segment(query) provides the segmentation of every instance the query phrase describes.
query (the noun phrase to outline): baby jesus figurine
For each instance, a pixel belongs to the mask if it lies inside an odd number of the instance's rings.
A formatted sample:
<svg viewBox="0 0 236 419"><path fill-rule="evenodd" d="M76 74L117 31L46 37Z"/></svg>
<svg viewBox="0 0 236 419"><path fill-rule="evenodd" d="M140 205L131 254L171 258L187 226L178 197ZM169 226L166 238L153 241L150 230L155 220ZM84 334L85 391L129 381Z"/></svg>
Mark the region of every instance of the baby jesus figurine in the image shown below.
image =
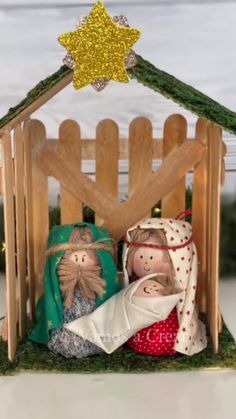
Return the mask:
<svg viewBox="0 0 236 419"><path fill-rule="evenodd" d="M123 344L133 335L139 330L152 324L158 321L166 319L179 299L180 294L183 290L176 287L174 281L165 275L151 274L132 283L118 293L114 295L102 305L93 312L83 317L73 321L65 326L68 330L101 348L107 353L110 354Z"/></svg>
<svg viewBox="0 0 236 419"><path fill-rule="evenodd" d="M183 291L175 287L174 281L172 280L164 274L158 273L160 274L157 274L153 277L147 279L141 283L137 289L134 294L134 296L139 297L146 297L165 296L173 294L177 292Z"/></svg>

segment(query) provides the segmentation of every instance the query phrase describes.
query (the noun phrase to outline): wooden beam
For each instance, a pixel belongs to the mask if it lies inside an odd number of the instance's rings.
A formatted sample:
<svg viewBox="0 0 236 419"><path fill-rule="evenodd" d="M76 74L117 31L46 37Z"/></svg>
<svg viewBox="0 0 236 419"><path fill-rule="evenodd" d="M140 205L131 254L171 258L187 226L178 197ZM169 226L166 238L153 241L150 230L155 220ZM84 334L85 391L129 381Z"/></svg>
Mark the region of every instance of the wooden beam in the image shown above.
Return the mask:
<svg viewBox="0 0 236 419"><path fill-rule="evenodd" d="M96 144L96 139L81 139L82 160L95 160L96 156L96 150L95 152ZM119 139L119 160L129 160L129 143L128 139L123 139ZM159 138L157 139L153 139L152 146L152 158L160 160L163 156L162 151L163 140ZM53 147L58 147L58 138L47 138L47 144L49 144ZM185 141L190 142L194 139L185 139Z"/></svg>
<svg viewBox="0 0 236 419"><path fill-rule="evenodd" d="M110 215L104 224L114 238L118 240L122 237L131 225L143 218L148 211L152 207L176 186L176 185L194 165L198 163L201 159L205 148L200 144L194 141L191 143L185 143L169 154L163 162L162 165L158 171L150 176L130 197L122 206L119 210L115 209Z"/></svg>
<svg viewBox="0 0 236 419"><path fill-rule="evenodd" d="M147 118L143 117L138 117L131 122L129 129L129 148L128 152L129 160L129 175L128 192L130 196L151 176L152 172L153 145L152 130L152 124ZM151 217L151 206L145 215L146 219Z"/></svg>
<svg viewBox="0 0 236 419"><path fill-rule="evenodd" d="M222 129L212 124L208 128L208 232L207 236L208 248L208 266L207 299L207 315L209 328L214 352L218 352L219 312L219 258L220 236L220 204L221 182L222 143Z"/></svg>
<svg viewBox="0 0 236 419"><path fill-rule="evenodd" d="M202 144L206 149L202 159L195 167L194 171L192 201L192 217L193 239L196 245L198 254L198 260L199 264L198 269L197 297L197 302L199 310L204 313L206 312L206 296L207 274L207 200L207 176L208 154L207 144L208 128L208 122L202 119L198 119L196 126L196 141Z"/></svg>
<svg viewBox="0 0 236 419"><path fill-rule="evenodd" d="M59 128L59 150L61 145L63 147L67 150L67 155L69 160L71 164L76 166L79 171L81 170L81 149L80 128L77 122L73 120L66 120L62 122ZM61 214L60 212L61 220L61 224L68 224L79 221L82 221L83 217L83 213L82 202L80 201L65 188L60 184L60 204Z"/></svg>
<svg viewBox="0 0 236 419"><path fill-rule="evenodd" d="M38 167L35 160L39 149L46 143L46 130L42 122L37 120L29 120L30 130L30 139L29 137L31 152L32 184L32 211L33 233L33 261L35 292L36 301L38 300L43 291L43 281L45 261L46 257L47 241L49 229L48 191L48 178Z"/></svg>
<svg viewBox="0 0 236 419"><path fill-rule="evenodd" d="M60 148L52 147L49 145L44 146L38 154L37 159L37 163L42 171L44 171L48 176L52 176L57 179L60 183L78 199L85 203L90 207L102 218L107 218L117 204L117 199L113 198L111 195L105 194L102 187L96 183L86 175L78 170L76 165L71 163L70 159L68 157L67 148L60 143Z"/></svg>
<svg viewBox="0 0 236 419"><path fill-rule="evenodd" d="M34 102L24 109L12 119L1 128L0 129L0 137L4 132L6 130L11 130L17 125L21 123L26 119L34 112L42 106L48 101L65 87L72 81L73 76L73 72L71 72L68 74L52 87L47 91L36 99L35 100Z"/></svg>
<svg viewBox="0 0 236 419"><path fill-rule="evenodd" d="M78 171L76 167L69 162L66 153L66 149L62 152L48 145L43 147L38 156L38 163L42 169L49 175L53 176L58 180L76 197L86 203L102 218L105 220L104 225L111 233L115 239L120 239L129 227L144 216L154 206L156 202L163 198L190 169L201 160L205 148L200 143L194 142L190 143L186 142L168 155L158 172L147 177L145 182L136 190L124 204L119 204L110 194L104 193L103 189L84 174Z"/></svg>
<svg viewBox="0 0 236 419"><path fill-rule="evenodd" d="M9 360L13 360L16 348L17 340L17 314L16 291L16 278L15 243L15 225L13 179L13 166L11 142L11 137L9 132L6 132L2 139L3 167L3 182L4 214L4 225L6 249L5 253L6 263L6 285L7 311L8 315L7 318L8 340L8 354Z"/></svg>
<svg viewBox="0 0 236 419"><path fill-rule="evenodd" d="M117 124L113 121L109 119L101 120L97 126L96 133L96 160L95 158L96 166L96 185L98 185L103 189L104 193L107 193L111 196L118 201L118 185L119 163L119 130ZM95 219L96 225L100 225L104 220L97 215Z"/></svg>
<svg viewBox="0 0 236 419"><path fill-rule="evenodd" d="M32 148L31 121L29 120L25 122L23 129L24 155L24 167L25 195L26 217L26 232L27 254L27 273L29 284L29 301L30 317L32 320L34 316L35 306L35 282L34 271L35 273L34 264L34 245L33 222L33 191L32 168Z"/></svg>
<svg viewBox="0 0 236 419"><path fill-rule="evenodd" d="M24 163L23 134L20 124L14 129L14 153L15 175L15 201L16 223L16 239L17 261L17 275L19 286L19 297L18 301L19 309L19 333L20 337L24 337L26 335L27 327L27 297L26 274L26 233L25 210L24 176Z"/></svg>
<svg viewBox="0 0 236 419"><path fill-rule="evenodd" d="M129 149L128 153L129 159L129 197L136 190L138 186L145 182L146 178L152 174L153 141L152 138L152 127L151 123L147 118L143 117L139 117L134 119L130 125L129 132Z"/></svg>
<svg viewBox="0 0 236 419"><path fill-rule="evenodd" d="M168 156L170 152L178 147L186 141L187 131L187 122L183 115L175 114L168 117L164 125L163 152L163 160ZM181 213L185 210L185 193L186 195L185 177L183 177L177 185L162 199L161 208L161 214L163 218L175 218Z"/></svg>

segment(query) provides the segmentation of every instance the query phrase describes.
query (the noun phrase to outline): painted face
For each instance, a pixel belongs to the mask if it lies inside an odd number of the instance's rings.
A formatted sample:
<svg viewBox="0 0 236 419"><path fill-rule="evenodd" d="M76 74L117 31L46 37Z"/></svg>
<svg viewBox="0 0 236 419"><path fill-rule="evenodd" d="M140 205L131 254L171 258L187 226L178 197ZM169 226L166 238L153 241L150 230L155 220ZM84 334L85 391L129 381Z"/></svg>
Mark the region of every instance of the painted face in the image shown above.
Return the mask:
<svg viewBox="0 0 236 419"><path fill-rule="evenodd" d="M151 297L160 296L162 295L160 291L164 288L163 286L156 281L152 279L147 279L141 283L137 289L134 294L135 296L144 297Z"/></svg>
<svg viewBox="0 0 236 419"><path fill-rule="evenodd" d="M134 253L133 264L133 270L136 275L140 278L146 275L153 273L163 273L168 275L170 270L170 266L168 262L164 259L164 251L160 249L156 249L145 247L141 247ZM143 243L154 243L154 240L149 239Z"/></svg>
<svg viewBox="0 0 236 419"><path fill-rule="evenodd" d="M77 265L81 267L88 267L95 266L97 263L96 259L92 254L87 252L87 251L82 250L78 250L71 253L71 254L69 257L69 259Z"/></svg>

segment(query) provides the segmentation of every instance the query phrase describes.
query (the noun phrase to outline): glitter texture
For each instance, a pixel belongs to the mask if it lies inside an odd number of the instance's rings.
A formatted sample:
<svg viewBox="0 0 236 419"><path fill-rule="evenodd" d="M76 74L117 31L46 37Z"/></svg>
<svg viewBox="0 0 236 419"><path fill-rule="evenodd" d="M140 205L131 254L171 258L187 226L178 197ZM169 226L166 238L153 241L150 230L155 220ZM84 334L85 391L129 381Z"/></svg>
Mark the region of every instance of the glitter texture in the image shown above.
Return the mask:
<svg viewBox="0 0 236 419"><path fill-rule="evenodd" d="M74 68L73 84L76 89L82 88L84 86L91 84L99 91L103 89L109 80L113 80L121 82L128 82L129 80L125 67L125 61L129 64L134 61L131 49L132 45L137 41L140 36L140 30L129 28L127 20L124 16L115 16L116 22L109 16L104 6L101 2L97 2L91 11L88 17L83 17L78 23L79 28L74 31L62 34L59 38L59 42L66 48L70 55L67 54L64 61L70 68Z"/></svg>
<svg viewBox="0 0 236 419"><path fill-rule="evenodd" d="M65 57L63 59L63 63L69 67L70 69L74 69L75 65L75 61L73 59L72 55L69 53L67 53Z"/></svg>
<svg viewBox="0 0 236 419"><path fill-rule="evenodd" d="M77 29L84 25L87 21L87 17L85 16L81 16L78 20L77 25L76 23L76 27Z"/></svg>
<svg viewBox="0 0 236 419"><path fill-rule="evenodd" d="M108 84L109 80L102 77L100 78L98 78L94 81L96 82L91 83L92 87L98 92L102 91L106 86Z"/></svg>
<svg viewBox="0 0 236 419"><path fill-rule="evenodd" d="M118 15L120 16L115 16L111 19L116 23L117 23L121 26L129 27L128 21L126 17L122 15Z"/></svg>
<svg viewBox="0 0 236 419"><path fill-rule="evenodd" d="M137 64L137 59L135 54L133 50L130 50L130 51L126 56L124 60L125 65L126 69L127 69L131 68Z"/></svg>

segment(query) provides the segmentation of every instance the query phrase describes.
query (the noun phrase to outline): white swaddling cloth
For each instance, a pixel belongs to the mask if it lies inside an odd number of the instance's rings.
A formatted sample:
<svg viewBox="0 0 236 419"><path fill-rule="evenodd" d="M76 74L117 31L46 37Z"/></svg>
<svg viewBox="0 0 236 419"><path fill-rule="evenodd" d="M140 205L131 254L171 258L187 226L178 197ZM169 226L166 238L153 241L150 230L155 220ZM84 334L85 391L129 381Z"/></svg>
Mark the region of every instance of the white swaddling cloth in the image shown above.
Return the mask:
<svg viewBox="0 0 236 419"><path fill-rule="evenodd" d="M182 292L166 296L148 297L137 297L133 295L141 283L146 280L156 276L156 274L150 274L130 284L118 293L114 295L103 304L90 314L75 320L65 326L67 329L102 348L105 352L109 354L113 352L123 344L133 335L138 331L158 321L165 320L175 306Z"/></svg>

